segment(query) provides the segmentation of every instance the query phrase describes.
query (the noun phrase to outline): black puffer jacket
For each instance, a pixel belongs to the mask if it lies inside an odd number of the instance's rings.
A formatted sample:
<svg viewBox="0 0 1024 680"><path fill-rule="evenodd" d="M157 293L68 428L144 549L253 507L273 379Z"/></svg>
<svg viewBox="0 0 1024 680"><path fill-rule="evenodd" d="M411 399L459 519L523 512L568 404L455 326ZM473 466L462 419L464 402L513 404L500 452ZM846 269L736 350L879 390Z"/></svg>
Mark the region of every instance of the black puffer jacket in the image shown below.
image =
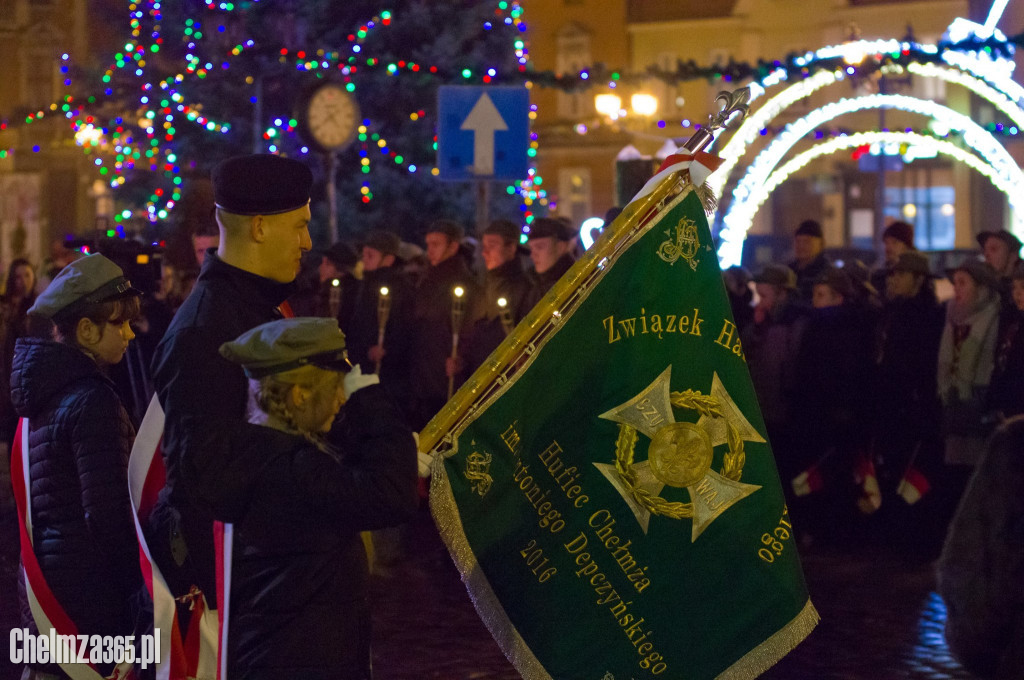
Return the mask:
<svg viewBox="0 0 1024 680"><path fill-rule="evenodd" d="M127 485L127 463L135 432L112 383L102 375L96 363L79 349L47 340L24 338L17 340L11 380L13 404L19 416L29 418L29 460L34 548L46 582L82 635L129 635L135 624L128 605L142 586L137 544ZM26 601L22 600L22 625L36 629Z"/></svg>

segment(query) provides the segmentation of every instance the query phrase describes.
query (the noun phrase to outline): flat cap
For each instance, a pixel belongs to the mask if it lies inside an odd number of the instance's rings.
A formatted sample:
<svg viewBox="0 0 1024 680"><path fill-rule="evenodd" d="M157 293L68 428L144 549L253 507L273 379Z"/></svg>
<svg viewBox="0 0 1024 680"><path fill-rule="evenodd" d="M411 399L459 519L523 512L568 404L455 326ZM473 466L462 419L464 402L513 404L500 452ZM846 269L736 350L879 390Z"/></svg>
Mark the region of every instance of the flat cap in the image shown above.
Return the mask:
<svg viewBox="0 0 1024 680"><path fill-rule="evenodd" d="M820 223L812 219L808 219L800 223L795 232L795 236L805 235L812 236L819 238L823 238L823 231Z"/></svg>
<svg viewBox="0 0 1024 680"><path fill-rule="evenodd" d="M888 238L894 239L903 243L912 250L915 250L914 237L914 227L905 221L895 221L885 228L882 235L883 239Z"/></svg>
<svg viewBox="0 0 1024 680"><path fill-rule="evenodd" d="M229 158L216 166L213 171L214 199L217 207L230 213L242 215L274 215L298 209L309 203L313 177L309 168L301 162L271 154L256 154Z"/></svg>
<svg viewBox="0 0 1024 680"><path fill-rule="evenodd" d="M28 312L33 314L52 319L61 316L66 316L87 305L141 295L140 291L132 287L121 268L109 259L99 254L92 254L80 258L65 266L38 297Z"/></svg>
<svg viewBox="0 0 1024 680"><path fill-rule="evenodd" d="M570 241L573 236L570 232L565 223L559 219L547 218L542 217L534 220L530 227L530 231L528 236L528 240L550 237L560 241Z"/></svg>
<svg viewBox="0 0 1024 680"><path fill-rule="evenodd" d="M973 257L969 257L957 266L952 268L947 269L947 276L951 281L954 274L958 271L964 271L979 285L983 285L989 287L990 289L998 291L1000 287L999 277L994 269L986 263Z"/></svg>
<svg viewBox="0 0 1024 680"><path fill-rule="evenodd" d="M980 246L984 248L985 244L989 238L997 238L1003 241L1011 252L1018 255L1023 243L1011 232L1004 230L997 230L981 232L977 235L977 240Z"/></svg>
<svg viewBox="0 0 1024 680"><path fill-rule="evenodd" d="M796 274L787 266L773 263L769 263L753 278L754 282L778 286L788 289L796 289L797 285L797 281Z"/></svg>
<svg viewBox="0 0 1024 680"><path fill-rule="evenodd" d="M224 358L243 367L248 377L255 379L309 365L314 365L328 370L347 371L351 369L345 349L345 337L335 319L319 317L294 317L266 323L251 329L234 340L221 345L219 351Z"/></svg>
<svg viewBox="0 0 1024 680"><path fill-rule="evenodd" d="M887 273L896 272L908 272L917 275L928 277L932 276L928 258L923 253L916 251L911 251L900 254L897 260L892 266L888 268Z"/></svg>
<svg viewBox="0 0 1024 680"><path fill-rule="evenodd" d="M376 229L368 232L365 236L362 242L362 247L368 247L379 252L383 255L393 255L397 257L401 243L399 236L391 231Z"/></svg>
<svg viewBox="0 0 1024 680"><path fill-rule="evenodd" d="M463 227L452 220L444 219L439 219L430 223L425 232L426 234L435 233L443 233L451 242L460 243L465 235Z"/></svg>

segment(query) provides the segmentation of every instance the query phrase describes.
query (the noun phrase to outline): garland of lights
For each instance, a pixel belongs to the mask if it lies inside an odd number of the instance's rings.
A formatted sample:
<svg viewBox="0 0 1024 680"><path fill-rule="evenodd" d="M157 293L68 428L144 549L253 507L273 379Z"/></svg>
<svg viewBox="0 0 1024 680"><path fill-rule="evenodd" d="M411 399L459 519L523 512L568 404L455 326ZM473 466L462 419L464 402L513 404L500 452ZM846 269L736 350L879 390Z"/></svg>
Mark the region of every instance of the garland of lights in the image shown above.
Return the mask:
<svg viewBox="0 0 1024 680"><path fill-rule="evenodd" d="M862 132L828 140L800 153L770 175L766 181L747 198L745 212L751 216L770 196L772 191L813 160L842 150L875 144L892 145L912 144L923 147L925 151L946 155L974 169L990 180L1007 198L1014 211L1014 233L1024 233L1024 186L1019 182L1010 182L997 170L979 158L949 141L915 133L901 132ZM717 252L723 268L741 264L743 245L749 225L746 215L730 214L725 217L725 226L720 234L721 243Z"/></svg>

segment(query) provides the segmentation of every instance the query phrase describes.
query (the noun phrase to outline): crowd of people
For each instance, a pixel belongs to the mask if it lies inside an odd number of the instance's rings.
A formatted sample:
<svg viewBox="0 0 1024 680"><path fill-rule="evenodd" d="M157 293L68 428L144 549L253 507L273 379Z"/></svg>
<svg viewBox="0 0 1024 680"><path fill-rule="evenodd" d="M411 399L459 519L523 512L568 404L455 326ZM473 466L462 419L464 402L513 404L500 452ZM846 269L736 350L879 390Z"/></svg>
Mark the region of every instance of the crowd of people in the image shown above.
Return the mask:
<svg viewBox="0 0 1024 680"><path fill-rule="evenodd" d="M287 159L259 155L227 160L213 173L218 229L193 236L198 275L166 265L155 294L141 297L116 264L99 254L54 263L41 286L29 261L12 262L0 306L0 439L15 458L24 453L25 479L2 479L4 490L24 485L25 506L0 494L0 592L20 587L23 612L11 626L40 629L28 596L44 581L77 629L99 635L141 634L154 626L153 576L139 560L139 545L174 595L185 648L218 645L201 622L229 596L234 603L225 659L231 675L298 672L309 678L369 678L369 611L364 586L368 565L360 533L399 525L418 507L414 432L420 430L573 264L578 247L568 221L542 217L532 223L524 248L518 224L493 220L474 241L454 220L438 219L427 226L422 250L386 230L369 231L357 242L311 252L308 168ZM808 219L795 230L793 263L765 265L753 275L737 266L722 273L795 525L803 545L849 539L865 529L934 559L965 487L995 428L1024 410L1024 272L1018 238L1004 230L980 233L981 254L937 275L914 245L913 226L895 221L883 233L885 261L873 271L859 262L828 261L821 225ZM162 435L157 461L167 479L161 488L137 489L143 500L129 496L129 452L151 395L157 396ZM231 590L219 592L218 562L224 540L234 541ZM37 680L67 677L52 663L1 676ZM139 371L115 375L129 346L140 354ZM22 577L26 540L37 561L37 576ZM378 558L395 557L393 535L379 535ZM216 671L199 656L187 673L201 678ZM97 669L105 677L123 677L126 668L109 663ZM15 448L19 417L27 435Z"/></svg>

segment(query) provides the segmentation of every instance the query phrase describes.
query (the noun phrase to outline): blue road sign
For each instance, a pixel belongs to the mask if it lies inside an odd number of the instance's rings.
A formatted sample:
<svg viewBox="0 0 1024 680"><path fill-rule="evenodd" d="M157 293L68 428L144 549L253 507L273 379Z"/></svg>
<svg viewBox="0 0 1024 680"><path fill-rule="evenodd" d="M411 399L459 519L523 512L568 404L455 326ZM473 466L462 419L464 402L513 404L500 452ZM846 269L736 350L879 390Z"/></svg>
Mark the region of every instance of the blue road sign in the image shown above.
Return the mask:
<svg viewBox="0 0 1024 680"><path fill-rule="evenodd" d="M529 133L529 96L526 87L442 86L439 91L438 165L440 178L448 180L518 180L527 178Z"/></svg>

